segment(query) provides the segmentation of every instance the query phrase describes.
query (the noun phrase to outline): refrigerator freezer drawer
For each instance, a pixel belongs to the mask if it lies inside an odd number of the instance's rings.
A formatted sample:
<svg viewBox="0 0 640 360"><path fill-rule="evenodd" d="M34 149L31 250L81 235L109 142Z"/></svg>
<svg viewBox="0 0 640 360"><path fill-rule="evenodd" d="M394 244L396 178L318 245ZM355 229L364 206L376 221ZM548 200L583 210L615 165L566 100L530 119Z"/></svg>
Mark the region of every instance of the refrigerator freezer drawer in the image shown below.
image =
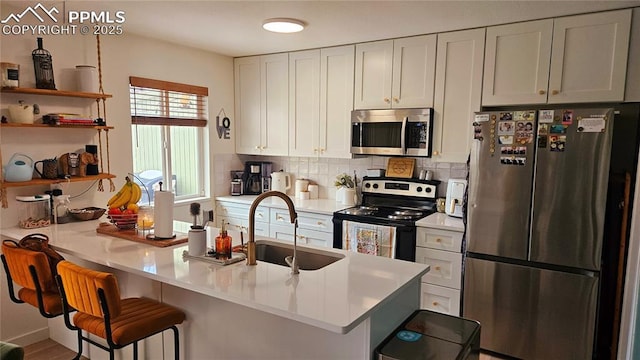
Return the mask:
<svg viewBox="0 0 640 360"><path fill-rule="evenodd" d="M424 283L422 283L421 292L421 308L446 314L456 316L460 316L460 290Z"/></svg>
<svg viewBox="0 0 640 360"><path fill-rule="evenodd" d="M462 254L445 251L416 247L416 262L430 265L430 271L422 277L422 282L439 285L456 289L460 289L461 285Z"/></svg>
<svg viewBox="0 0 640 360"><path fill-rule="evenodd" d="M482 325L481 348L523 359L592 359L598 287L598 278L594 277L489 261L466 257L463 303L463 317L479 321Z"/></svg>

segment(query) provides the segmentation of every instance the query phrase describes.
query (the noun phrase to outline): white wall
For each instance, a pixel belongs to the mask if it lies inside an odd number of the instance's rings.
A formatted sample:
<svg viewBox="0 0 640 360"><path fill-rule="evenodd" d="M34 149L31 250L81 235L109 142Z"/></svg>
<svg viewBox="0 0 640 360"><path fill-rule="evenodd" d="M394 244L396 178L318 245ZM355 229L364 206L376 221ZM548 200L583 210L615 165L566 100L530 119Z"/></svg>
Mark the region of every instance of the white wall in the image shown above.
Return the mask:
<svg viewBox="0 0 640 360"><path fill-rule="evenodd" d="M203 86L209 89L209 120L208 136L213 154L228 154L234 152L233 127L233 60L229 57L199 50L125 34L120 36L101 36L103 87L105 92L114 96L106 102L107 123L116 129L109 131L109 146L110 172L118 176L114 181L116 188L120 188L127 173L132 171L132 155L131 136L128 81L130 75ZM1 132L3 164L16 152L26 153L36 161L57 156L81 148L86 144L99 144L96 132L87 130L33 129L28 130L5 128ZM44 48L52 53L55 81L58 90L75 90L73 67L79 64L97 65L96 37L82 35L43 36ZM20 87L35 87L35 79L30 52L36 47L36 36L3 36L1 47L2 61L20 63ZM23 99L28 103L38 103L43 113L60 112L73 112L97 114L94 101L73 98L4 94L0 100L0 113L8 116L7 105ZM66 184L63 191L72 195L73 207L92 206L104 206L112 193L95 191L96 185L89 182ZM232 120L231 139L219 139L215 126L215 117L222 108ZM15 201L10 201L9 208L0 210L0 227L13 226L17 218ZM30 195L44 192L48 186L9 188L8 197L13 200L16 195ZM181 217L182 211L188 220L188 204L183 208L174 210L176 217ZM207 181L214 179L215 166L211 166ZM106 140L103 135L103 152L106 156ZM79 197L74 197L90 187L89 191ZM109 182L105 180L103 184L109 191ZM103 170L107 171L106 157Z"/></svg>
<svg viewBox="0 0 640 360"><path fill-rule="evenodd" d="M213 189L216 169L228 166L214 163L215 157L227 160L234 157L233 122L233 59L226 56L140 37L125 34L120 36L104 36L100 37L103 73L104 92L114 96L106 102L107 124L116 128L109 132L110 172L118 176L114 181L116 188L120 188L127 173L132 172L132 152L128 81L130 75L203 86L209 88L209 119L208 136L211 146L209 179L211 179L210 188ZM86 144L98 144L98 138L94 130L60 129L30 129L0 128L0 147L4 166L14 152L26 153L35 160L50 158L81 148ZM59 35L55 36L43 36L44 48L52 53L55 81L58 90L75 90L73 68L79 64L97 65L96 37L90 36L80 36ZM0 283L0 340L11 339L18 342L32 342L29 337L30 332L41 330L47 325L34 308L27 305L14 305L8 299L4 275ZM20 87L36 87L31 52L36 46L36 36L2 36L0 47L0 61L20 64ZM2 93L0 100L0 114L8 116L7 106L23 98L28 103L38 103L43 113L62 112L89 113L97 117L95 101L61 97L48 97L7 94ZM113 193L108 192L110 183L105 180L103 184L107 192L97 192L97 184L89 182L70 183L64 186L64 192L71 195L73 207L96 206L105 207L107 200ZM8 188L9 205L8 209L0 209L0 228L16 226L18 205L14 200L16 195L34 195L48 190L48 186ZM219 139L215 127L215 117L222 108L232 120L231 140ZM176 219L190 220L188 203L174 209ZM106 142L103 134L103 150L106 156ZM203 206L204 210L213 208L213 203Z"/></svg>

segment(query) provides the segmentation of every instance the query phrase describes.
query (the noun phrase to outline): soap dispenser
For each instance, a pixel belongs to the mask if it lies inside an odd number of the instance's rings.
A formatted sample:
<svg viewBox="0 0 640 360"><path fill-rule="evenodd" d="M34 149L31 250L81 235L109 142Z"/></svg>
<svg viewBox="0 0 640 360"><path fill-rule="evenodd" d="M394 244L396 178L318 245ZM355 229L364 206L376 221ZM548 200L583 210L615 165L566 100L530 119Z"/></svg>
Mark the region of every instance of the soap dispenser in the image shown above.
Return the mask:
<svg viewBox="0 0 640 360"><path fill-rule="evenodd" d="M225 227L225 223L223 221L222 226L219 235L215 239L215 252L218 257L222 257L231 258L232 254L232 240L231 236L229 236Z"/></svg>

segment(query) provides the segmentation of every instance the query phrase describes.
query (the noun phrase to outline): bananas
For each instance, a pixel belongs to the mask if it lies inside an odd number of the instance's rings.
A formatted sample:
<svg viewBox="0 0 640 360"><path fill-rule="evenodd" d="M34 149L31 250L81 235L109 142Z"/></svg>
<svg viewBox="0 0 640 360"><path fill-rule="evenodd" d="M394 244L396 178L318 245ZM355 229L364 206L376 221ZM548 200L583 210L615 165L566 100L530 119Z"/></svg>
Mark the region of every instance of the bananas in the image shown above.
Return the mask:
<svg viewBox="0 0 640 360"><path fill-rule="evenodd" d="M126 177L126 182L123 186L115 195L111 197L107 203L107 205L110 209L126 207L130 204L136 204L140 200L142 193L140 186L128 177Z"/></svg>

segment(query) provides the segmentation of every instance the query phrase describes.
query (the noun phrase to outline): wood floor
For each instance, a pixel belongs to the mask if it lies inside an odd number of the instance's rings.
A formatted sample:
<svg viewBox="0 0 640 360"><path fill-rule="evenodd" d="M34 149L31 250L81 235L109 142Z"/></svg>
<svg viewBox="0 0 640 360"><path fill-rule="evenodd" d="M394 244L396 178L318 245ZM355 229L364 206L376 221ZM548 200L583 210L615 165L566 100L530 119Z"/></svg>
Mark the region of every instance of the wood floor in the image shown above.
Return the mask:
<svg viewBox="0 0 640 360"><path fill-rule="evenodd" d="M76 354L76 352L65 347L50 339L46 340L29 345L24 348L25 352L24 360L68 360L73 358ZM88 360L84 355L81 360Z"/></svg>

